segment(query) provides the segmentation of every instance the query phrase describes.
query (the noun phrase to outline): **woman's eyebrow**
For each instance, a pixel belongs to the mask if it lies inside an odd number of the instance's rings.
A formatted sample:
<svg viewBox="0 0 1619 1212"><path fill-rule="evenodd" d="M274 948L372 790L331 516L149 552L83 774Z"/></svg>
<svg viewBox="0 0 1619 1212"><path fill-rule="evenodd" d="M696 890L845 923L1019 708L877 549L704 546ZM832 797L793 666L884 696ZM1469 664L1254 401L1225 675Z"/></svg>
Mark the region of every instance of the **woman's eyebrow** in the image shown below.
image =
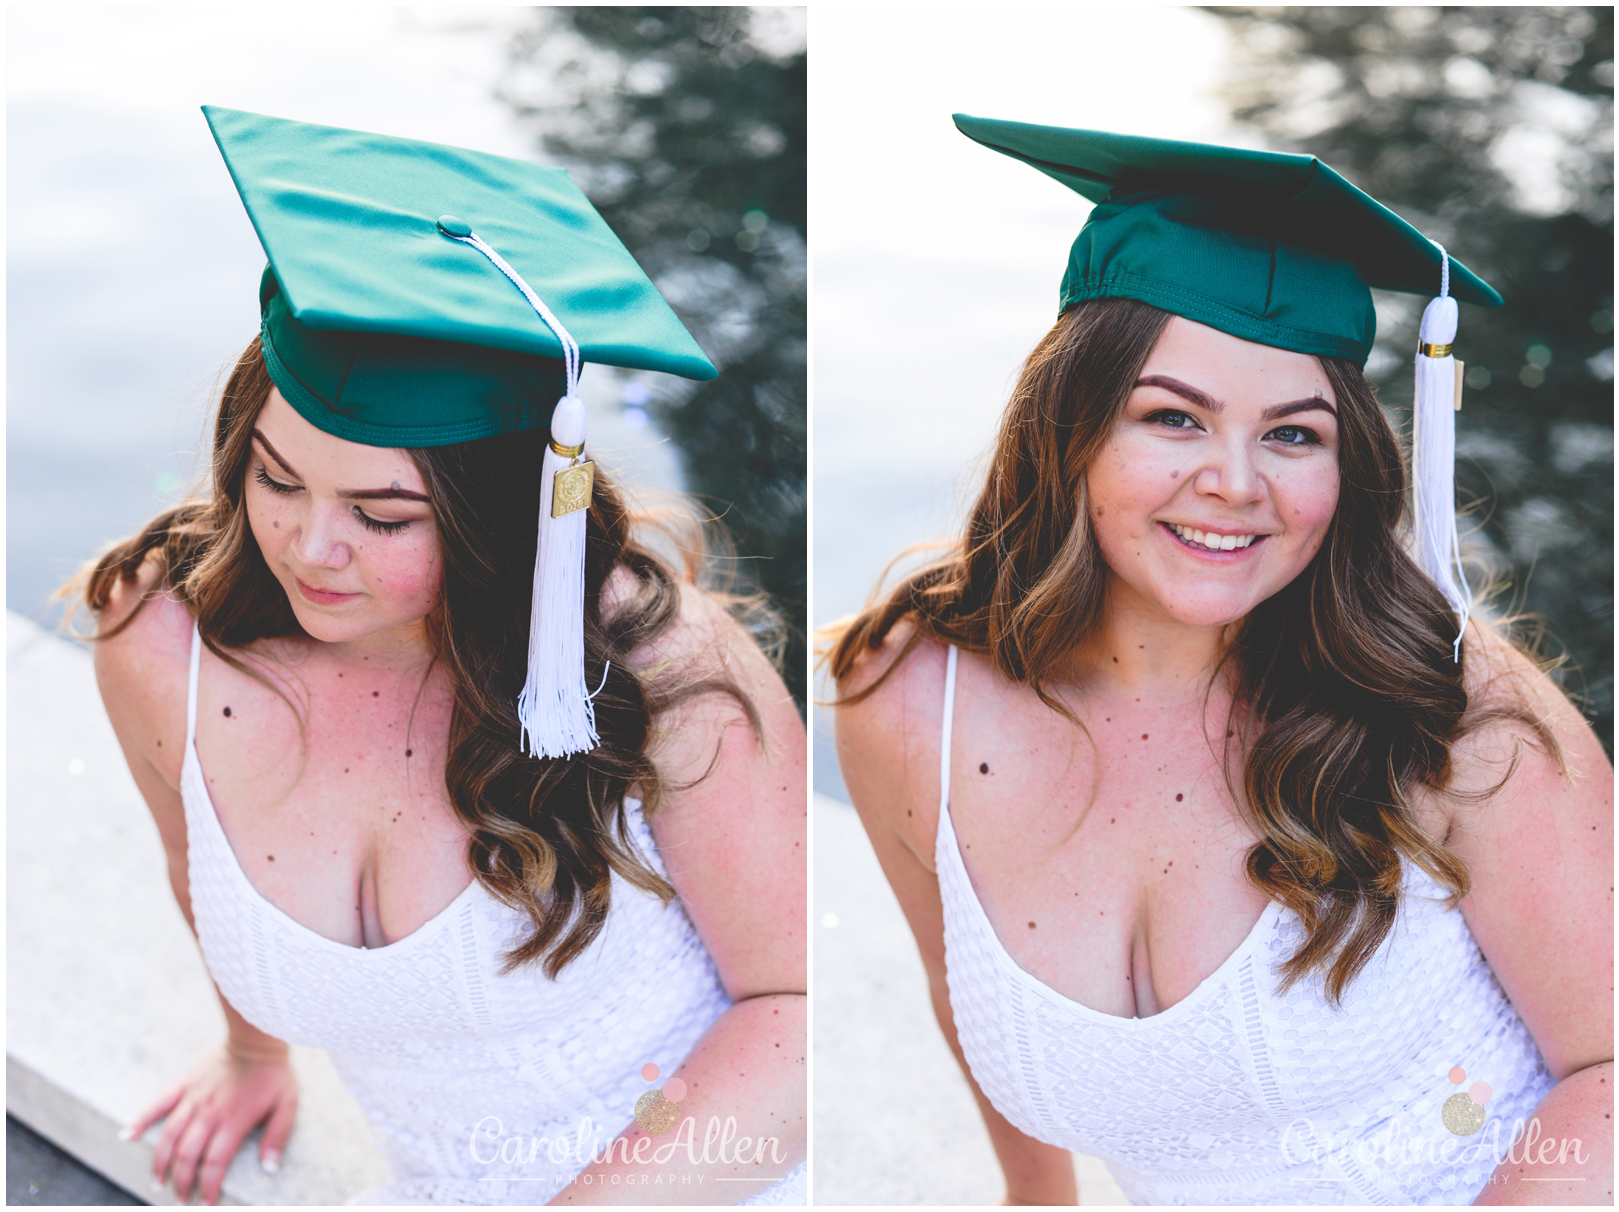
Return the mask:
<svg viewBox="0 0 1619 1212"><path fill-rule="evenodd" d="M302 479L299 475L279 453L258 428L252 430L252 436L278 464L284 472L296 479Z"/></svg>
<svg viewBox="0 0 1619 1212"><path fill-rule="evenodd" d="M1224 404L1199 389L1167 375L1149 375L1137 380L1136 387L1158 387L1179 395L1212 413L1222 413ZM1301 412L1319 409L1328 412L1336 419L1337 415L1335 409L1325 398L1318 396L1267 407L1261 414L1261 420L1268 421L1278 419Z"/></svg>
<svg viewBox="0 0 1619 1212"><path fill-rule="evenodd" d="M389 489L339 491L336 495L341 499L362 500L400 499L430 503L430 497L402 488L398 481L394 481Z"/></svg>
<svg viewBox="0 0 1619 1212"><path fill-rule="evenodd" d="M1337 414L1334 408L1324 397L1318 396L1310 398L1271 406L1265 409L1261 415L1262 420L1267 421L1281 418L1305 411L1318 410L1326 411L1336 419Z"/></svg>
<svg viewBox="0 0 1619 1212"><path fill-rule="evenodd" d="M1164 375L1150 375L1143 377L1136 382L1135 387L1158 387L1169 391L1182 397L1212 413L1220 413L1225 405L1203 391L1170 376Z"/></svg>
<svg viewBox="0 0 1619 1212"><path fill-rule="evenodd" d="M341 499L367 500L400 499L430 503L430 497L403 488L398 481L394 481L390 487L385 489L339 491L336 495ZM284 472L295 479L302 479L260 431L255 427L252 435L263 447L266 453L277 462Z"/></svg>

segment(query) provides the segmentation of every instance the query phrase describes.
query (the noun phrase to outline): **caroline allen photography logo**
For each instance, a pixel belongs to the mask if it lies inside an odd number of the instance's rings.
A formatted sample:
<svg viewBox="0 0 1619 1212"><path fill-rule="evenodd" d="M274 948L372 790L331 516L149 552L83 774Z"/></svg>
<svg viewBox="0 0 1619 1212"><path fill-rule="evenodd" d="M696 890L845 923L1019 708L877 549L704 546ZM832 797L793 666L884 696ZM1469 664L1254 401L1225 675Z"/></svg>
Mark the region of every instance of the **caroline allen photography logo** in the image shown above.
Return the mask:
<svg viewBox="0 0 1619 1212"><path fill-rule="evenodd" d="M546 1163L559 1167L570 1164L571 1173L556 1172L551 1179L561 1185L700 1184L707 1176L701 1173L664 1176L615 1172L604 1174L579 1173L590 1165L626 1164L669 1165L683 1148L689 1166L783 1164L780 1138L740 1136L735 1116L710 1116L699 1147L696 1118L680 1114L679 1102L687 1097L688 1087L679 1077L672 1077L660 1087L643 1092L633 1106L633 1119L645 1134L632 1144L626 1135L613 1135L602 1144L603 1131L588 1117L582 1118L577 1133L535 1137L507 1133L499 1116L486 1116L474 1126L468 1148L479 1165L513 1167ZM713 1176L719 1182L773 1181L785 1177L785 1172L767 1176ZM509 1172L484 1181L545 1182L545 1177L513 1176ZM660 1067L649 1061L639 1072L644 1083L657 1082ZM674 1137L655 1145L652 1138L672 1133Z"/></svg>
<svg viewBox="0 0 1619 1212"><path fill-rule="evenodd" d="M1376 1136L1356 1138L1351 1132L1336 1142L1319 1138L1312 1119L1298 1117L1283 1130L1281 1144L1284 1155L1294 1163L1316 1162L1320 1166L1335 1158L1342 1167L1352 1160L1364 1166L1377 1162L1409 1165L1422 1163L1469 1164L1487 1156L1496 1167L1509 1160L1516 1165L1555 1165L1571 1160L1580 1165L1589 1160L1579 1138L1542 1137L1539 1117L1515 1120L1504 1149L1501 1140L1503 1122L1499 1116L1491 1120L1486 1107L1495 1092L1488 1081L1476 1080L1465 1089L1459 1089L1445 1098L1439 1109L1438 1121L1450 1136L1403 1135L1398 1119ZM1451 1086L1460 1087L1468 1080L1467 1070L1457 1064L1444 1073ZM1520 1176L1520 1181L1551 1182L1557 1179ZM1561 1175L1571 1181L1585 1181L1581 1176ZM1457 1138L1475 1138L1463 1147Z"/></svg>

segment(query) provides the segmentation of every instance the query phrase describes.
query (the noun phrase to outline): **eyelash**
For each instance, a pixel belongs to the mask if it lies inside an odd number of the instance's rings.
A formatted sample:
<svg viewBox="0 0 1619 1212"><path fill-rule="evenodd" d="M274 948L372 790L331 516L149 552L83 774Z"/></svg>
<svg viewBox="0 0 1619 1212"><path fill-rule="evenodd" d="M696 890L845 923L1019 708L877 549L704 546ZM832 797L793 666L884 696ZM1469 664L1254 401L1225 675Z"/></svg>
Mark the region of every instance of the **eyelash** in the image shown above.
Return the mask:
<svg viewBox="0 0 1619 1212"><path fill-rule="evenodd" d="M396 534L405 529L411 524L409 520L386 522L375 519L364 513L359 507L355 505L353 512L356 518L370 531L383 535ZM255 468L254 477L259 484L271 492L280 495L290 495L302 490L298 487L282 483L271 478L263 466Z"/></svg>
<svg viewBox="0 0 1619 1212"><path fill-rule="evenodd" d="M1302 441L1280 443L1289 446L1318 446L1322 444L1320 436L1313 430L1307 427L1296 425L1288 425L1269 431L1272 435L1286 431L1296 432L1302 436ZM1165 409L1150 414L1144 419L1149 423L1157 423L1174 430L1184 430L1192 427L1188 425L1168 425L1166 418L1182 418L1194 425L1197 421L1182 410Z"/></svg>

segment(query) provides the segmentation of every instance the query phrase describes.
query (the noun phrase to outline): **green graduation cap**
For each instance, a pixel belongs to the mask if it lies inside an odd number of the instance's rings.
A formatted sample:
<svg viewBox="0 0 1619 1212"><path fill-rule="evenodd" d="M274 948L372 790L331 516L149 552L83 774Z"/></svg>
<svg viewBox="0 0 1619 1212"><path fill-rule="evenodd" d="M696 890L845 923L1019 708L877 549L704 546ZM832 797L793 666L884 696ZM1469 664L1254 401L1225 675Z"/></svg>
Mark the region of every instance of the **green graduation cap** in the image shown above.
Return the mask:
<svg viewBox="0 0 1619 1212"><path fill-rule="evenodd" d="M447 445L550 424L550 441L536 474L541 485L527 678L517 705L524 749L537 757L562 758L589 751L599 743L584 667L583 615L586 515L595 471L583 454L588 420L577 389L583 359L710 380L717 372L643 272L563 169L452 147L205 106L203 111L270 262L261 282L261 338L267 369L280 392L310 424L350 442L399 448Z"/></svg>
<svg viewBox="0 0 1619 1212"><path fill-rule="evenodd" d="M270 262L261 287L262 336L272 377L288 401L310 422L349 441L394 447L443 445L545 424L562 390L566 343L500 267L464 240L475 233L548 308L585 360L710 380L715 369L637 264L563 169L465 149L206 106L204 113Z"/></svg>
<svg viewBox="0 0 1619 1212"><path fill-rule="evenodd" d="M1132 297L1248 340L1308 354L1366 359L1372 347L1376 320L1368 287L1432 295L1448 275L1448 293L1465 302L1494 307L1503 301L1493 289L1416 229L1312 156L1262 151L957 115L954 122L962 133L985 146L1024 162L1097 203L1072 248L1061 290L1061 309L1086 298Z"/></svg>

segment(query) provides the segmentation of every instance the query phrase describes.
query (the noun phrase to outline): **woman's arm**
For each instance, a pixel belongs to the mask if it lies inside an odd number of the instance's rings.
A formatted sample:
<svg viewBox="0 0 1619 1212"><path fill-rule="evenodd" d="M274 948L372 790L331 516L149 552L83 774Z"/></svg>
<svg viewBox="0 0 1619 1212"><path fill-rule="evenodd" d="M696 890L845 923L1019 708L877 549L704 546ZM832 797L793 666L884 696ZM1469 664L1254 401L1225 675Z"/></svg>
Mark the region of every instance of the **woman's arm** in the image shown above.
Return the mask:
<svg viewBox="0 0 1619 1212"><path fill-rule="evenodd" d="M1499 1165L1476 1201L1477 1205L1613 1204L1613 771L1593 731L1546 676L1500 639L1475 626L1467 638L1469 698L1476 703L1520 703L1543 719L1562 751L1563 764L1522 724L1491 725L1454 748L1457 790L1478 795L1507 779L1496 794L1457 800L1448 844L1468 864L1473 887L1460 906L1481 951L1535 1040L1556 1084L1531 1116L1532 1144L1521 1144Z"/></svg>
<svg viewBox="0 0 1619 1212"><path fill-rule="evenodd" d="M880 862L914 934L926 970L934 1013L977 1101L1007 1183L1007 1204L1077 1204L1077 1188L1071 1154L1022 1133L996 1111L974 1080L958 1041L946 984L942 908L933 859L939 804L940 739L945 673L944 651L936 644L923 644L867 699L838 709L836 720L837 749L844 779ZM872 683L906 641L906 631L898 627L880 653L869 654L839 688L845 697Z"/></svg>
<svg viewBox="0 0 1619 1212"><path fill-rule="evenodd" d="M764 730L758 737L735 701L722 694L704 694L658 717L659 740L651 751L666 790L650 824L669 875L734 1004L713 1023L675 1073L689 1091L678 1101L682 1123L674 1132L651 1136L633 1124L614 1141L611 1161L591 1163L552 1203L732 1204L769 1186L804 1160L807 1145L806 964L806 774L804 729L789 694L756 645L710 598L685 589L679 622L659 647L714 673L728 675L753 702ZM711 1123L722 1137L733 1120L727 1161L703 1161L703 1141ZM682 1144L657 1161L659 1148L695 1129L696 1163ZM749 1138L744 1161L736 1160L742 1138Z"/></svg>
<svg viewBox="0 0 1619 1212"><path fill-rule="evenodd" d="M126 1139L138 1138L158 1119L167 1119L153 1152L153 1187L158 1189L171 1172L176 1192L184 1201L195 1185L202 1203L215 1203L226 1169L245 1136L259 1123L268 1121L260 1143L261 1164L272 1173L278 1166L295 1118L298 1092L285 1044L249 1025L221 994L220 1001L228 1023L227 1038L205 1050L188 1072L122 1132ZM184 606L159 593L142 608L125 630L94 645L94 665L103 701L136 784L151 811L164 847L170 884L182 913L195 934L189 891L185 812L179 788L184 752L192 618ZM103 635L131 614L142 596L153 592L159 577L155 564L149 560L134 583L120 582L97 622Z"/></svg>

